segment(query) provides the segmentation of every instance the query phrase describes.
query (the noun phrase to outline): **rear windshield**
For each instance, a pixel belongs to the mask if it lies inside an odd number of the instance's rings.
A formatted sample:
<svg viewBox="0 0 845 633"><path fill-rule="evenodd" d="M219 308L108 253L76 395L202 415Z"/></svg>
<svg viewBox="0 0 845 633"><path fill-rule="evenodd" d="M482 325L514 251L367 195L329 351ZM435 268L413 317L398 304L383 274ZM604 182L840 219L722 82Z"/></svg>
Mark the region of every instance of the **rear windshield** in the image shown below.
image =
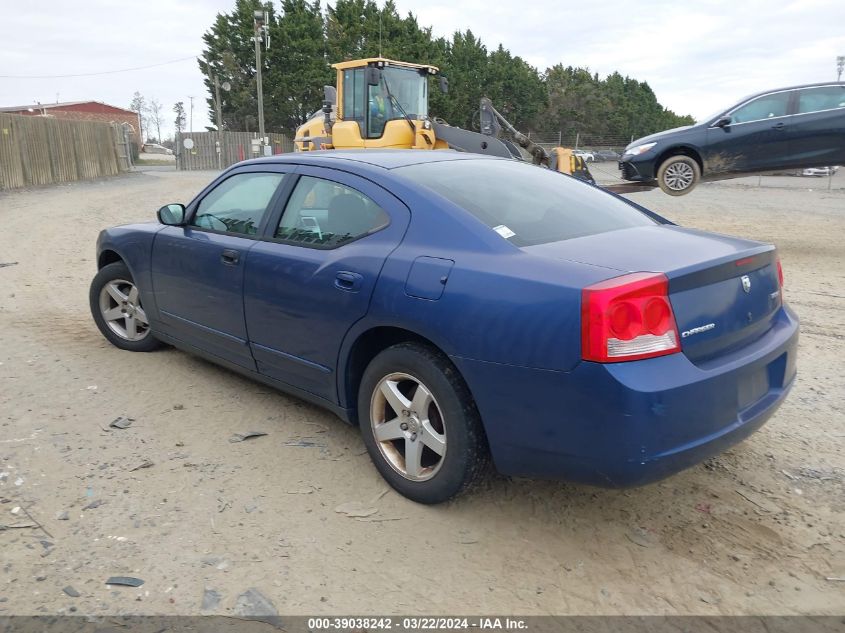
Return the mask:
<svg viewBox="0 0 845 633"><path fill-rule="evenodd" d="M397 168L396 172L426 186L469 212L514 245L522 247L558 241L631 227L657 224L654 220L622 201L555 171L515 161L480 159L476 160L454 160L418 164Z"/></svg>

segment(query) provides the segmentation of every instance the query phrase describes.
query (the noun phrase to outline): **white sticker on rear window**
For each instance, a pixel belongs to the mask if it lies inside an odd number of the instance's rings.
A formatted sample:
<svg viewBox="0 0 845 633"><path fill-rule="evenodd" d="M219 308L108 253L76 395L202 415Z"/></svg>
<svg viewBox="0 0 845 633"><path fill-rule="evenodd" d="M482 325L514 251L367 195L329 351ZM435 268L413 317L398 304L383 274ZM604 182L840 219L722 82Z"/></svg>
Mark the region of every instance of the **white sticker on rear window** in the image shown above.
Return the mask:
<svg viewBox="0 0 845 633"><path fill-rule="evenodd" d="M508 239L516 235L511 229L504 225L498 225L492 229L504 238Z"/></svg>

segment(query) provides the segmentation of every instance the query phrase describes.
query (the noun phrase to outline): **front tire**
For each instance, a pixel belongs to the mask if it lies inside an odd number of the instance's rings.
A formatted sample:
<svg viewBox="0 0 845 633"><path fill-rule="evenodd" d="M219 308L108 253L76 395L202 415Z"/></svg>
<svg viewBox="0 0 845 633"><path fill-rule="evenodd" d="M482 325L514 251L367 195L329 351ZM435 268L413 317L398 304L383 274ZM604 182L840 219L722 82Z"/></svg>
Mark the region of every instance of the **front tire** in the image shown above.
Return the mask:
<svg viewBox="0 0 845 633"><path fill-rule="evenodd" d="M659 167L657 175L658 184L663 192L672 196L681 196L690 192L699 182L701 175L701 170L696 159L686 155L675 155L664 161Z"/></svg>
<svg viewBox="0 0 845 633"><path fill-rule="evenodd" d="M120 261L105 265L93 278L89 293L89 304L96 325L105 338L116 347L127 351L146 352L152 351L163 345L153 336L147 315L141 303L139 291L128 268L124 262Z"/></svg>
<svg viewBox="0 0 845 633"><path fill-rule="evenodd" d="M454 366L443 355L428 347L414 343L403 343L388 348L375 357L364 372L359 390L358 413L363 440L376 467L387 482L402 495L416 502L427 504L441 503L467 490L487 473L489 453L479 414L466 385Z"/></svg>

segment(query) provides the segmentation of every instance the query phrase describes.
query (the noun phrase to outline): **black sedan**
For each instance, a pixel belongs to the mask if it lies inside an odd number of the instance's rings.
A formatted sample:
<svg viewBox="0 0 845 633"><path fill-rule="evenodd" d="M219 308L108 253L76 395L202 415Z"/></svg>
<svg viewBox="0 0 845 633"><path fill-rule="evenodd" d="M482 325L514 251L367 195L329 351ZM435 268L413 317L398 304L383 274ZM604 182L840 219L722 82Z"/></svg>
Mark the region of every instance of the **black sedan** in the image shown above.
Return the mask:
<svg viewBox="0 0 845 633"><path fill-rule="evenodd" d="M695 125L665 131L636 140L627 147L619 164L624 180L657 184L667 194L677 196L687 194L701 181L716 180L783 169L800 169L845 164L845 83L825 83L786 88L755 94Z"/></svg>

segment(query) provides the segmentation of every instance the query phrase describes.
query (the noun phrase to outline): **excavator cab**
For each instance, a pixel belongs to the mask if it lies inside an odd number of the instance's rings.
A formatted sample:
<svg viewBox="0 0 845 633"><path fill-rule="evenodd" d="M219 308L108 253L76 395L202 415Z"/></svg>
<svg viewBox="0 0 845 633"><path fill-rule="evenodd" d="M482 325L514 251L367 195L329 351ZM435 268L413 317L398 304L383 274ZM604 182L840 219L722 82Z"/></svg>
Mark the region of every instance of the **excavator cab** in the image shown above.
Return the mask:
<svg viewBox="0 0 845 633"><path fill-rule="evenodd" d="M298 130L295 141L297 150L365 148L425 149L446 148L445 142L438 145L428 115L428 101L429 77L438 73L437 67L399 62L383 58L371 58L340 63L333 65L337 72L337 91L326 89L326 102L321 112L316 113ZM441 88L446 83L441 80Z"/></svg>

